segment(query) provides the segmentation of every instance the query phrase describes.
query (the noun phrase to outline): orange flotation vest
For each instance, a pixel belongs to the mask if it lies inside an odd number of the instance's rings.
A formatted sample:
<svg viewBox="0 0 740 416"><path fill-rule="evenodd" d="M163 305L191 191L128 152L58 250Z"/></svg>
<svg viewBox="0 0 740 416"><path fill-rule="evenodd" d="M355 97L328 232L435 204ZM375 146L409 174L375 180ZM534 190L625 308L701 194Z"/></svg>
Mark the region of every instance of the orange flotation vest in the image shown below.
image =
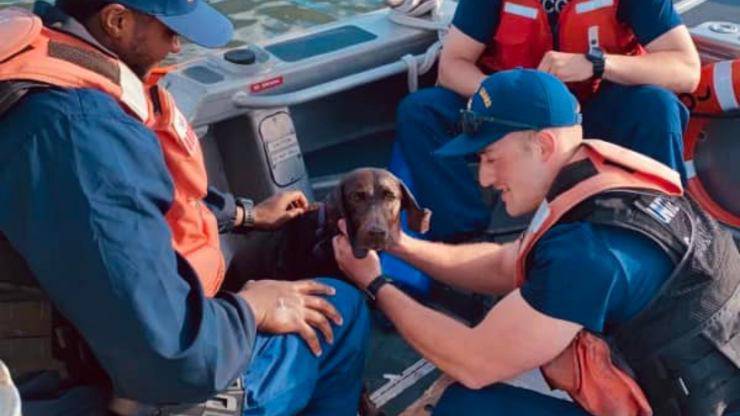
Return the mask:
<svg viewBox="0 0 740 416"><path fill-rule="evenodd" d="M557 33L554 37L548 18L548 15L540 0L504 0L501 6L498 27L492 39L478 61L479 67L486 73L519 67L536 68L546 53L551 50L574 53L587 53L591 44L598 44L605 53L625 55L636 55L645 53L631 28L617 19L619 0L572 0L559 12ZM585 98L597 88L597 82L588 81L569 85L580 99Z"/></svg>
<svg viewBox="0 0 740 416"><path fill-rule="evenodd" d="M678 173L645 156L610 143L598 140L584 140L571 162L589 158L596 170L595 174L563 192L550 201L544 201L535 215L527 231L522 238L516 263L516 287L522 286L526 278L526 259L539 239L568 212L587 199L605 191L623 189L654 191L667 195L677 196L683 193ZM599 416L645 416L652 415L650 404L638 384L624 371L612 363L608 343L584 329L561 355L540 369L551 387L564 390L589 413Z"/></svg>
<svg viewBox="0 0 740 416"><path fill-rule="evenodd" d="M214 215L202 202L207 192L207 177L202 151L198 140L189 123L178 109L171 95L163 88L153 85L145 86L129 68L116 58L78 38L43 26L39 18L26 10L10 8L0 11L0 63L0 81L32 81L65 88L88 88L100 90L115 98L123 109L155 132L160 142L167 166L175 185L173 202L165 217L171 231L173 248L188 261L196 272L207 296L214 296L221 286L225 273L225 262L220 249L217 221Z"/></svg>
<svg viewBox="0 0 740 416"><path fill-rule="evenodd" d="M708 191L697 174L695 159L697 155L697 146L706 136L706 132L716 118L721 118L729 114L735 114L740 120L740 59L722 61L706 65L702 68L700 84L692 94L681 94L680 98L690 111L692 115L684 137L684 158L688 179L688 190L704 209L720 221L731 226L740 227L740 214L732 211L713 198ZM740 148L740 136L736 145Z"/></svg>

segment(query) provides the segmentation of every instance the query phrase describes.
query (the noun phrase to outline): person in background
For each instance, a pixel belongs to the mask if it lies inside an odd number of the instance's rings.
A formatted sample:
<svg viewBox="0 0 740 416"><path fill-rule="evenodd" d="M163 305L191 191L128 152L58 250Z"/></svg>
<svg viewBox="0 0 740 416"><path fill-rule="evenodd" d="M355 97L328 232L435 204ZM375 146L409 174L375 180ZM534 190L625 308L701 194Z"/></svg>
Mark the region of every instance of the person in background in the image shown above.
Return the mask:
<svg viewBox="0 0 740 416"><path fill-rule="evenodd" d="M406 97L397 109L397 141L390 167L409 184L422 205L430 208L435 214L428 239L454 241L479 233L489 225L491 208L486 205L463 157L442 161L431 153L452 138L459 132L459 114L487 74L518 67L535 68L551 74L567 84L579 99L583 112L584 137L600 137L653 158L677 170L684 177L682 139L689 113L673 93L692 92L700 80L700 62L696 49L671 0L460 0L440 56L437 86L419 91Z"/></svg>

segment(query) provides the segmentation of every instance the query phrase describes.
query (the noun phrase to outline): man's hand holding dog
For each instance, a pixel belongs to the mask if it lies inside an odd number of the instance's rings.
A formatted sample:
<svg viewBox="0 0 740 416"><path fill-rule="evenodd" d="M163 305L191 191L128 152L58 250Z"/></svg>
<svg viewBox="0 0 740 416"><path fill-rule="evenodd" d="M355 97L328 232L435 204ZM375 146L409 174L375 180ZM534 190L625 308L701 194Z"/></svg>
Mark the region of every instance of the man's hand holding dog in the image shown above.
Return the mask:
<svg viewBox="0 0 740 416"><path fill-rule="evenodd" d="M267 280L247 282L239 294L250 306L255 316L256 326L259 331L276 334L298 333L307 343L312 352L317 356L321 354L321 345L315 329L320 330L328 344L333 342L333 334L331 322L337 325L342 325L342 317L330 302L320 296L333 296L336 289L313 280L305 280L294 282Z"/></svg>
<svg viewBox="0 0 740 416"><path fill-rule="evenodd" d="M374 278L381 274L381 267L379 258L377 254L374 250L369 250L367 256L362 259L358 259L354 256L351 244L347 234L346 223L344 219L338 220L338 227L342 233L335 236L332 240L335 258L339 267L355 285L364 290Z"/></svg>
<svg viewBox="0 0 740 416"><path fill-rule="evenodd" d="M309 207L308 200L301 191L293 190L275 194L254 207L254 228L261 230L271 230L278 229L289 220L305 213Z"/></svg>

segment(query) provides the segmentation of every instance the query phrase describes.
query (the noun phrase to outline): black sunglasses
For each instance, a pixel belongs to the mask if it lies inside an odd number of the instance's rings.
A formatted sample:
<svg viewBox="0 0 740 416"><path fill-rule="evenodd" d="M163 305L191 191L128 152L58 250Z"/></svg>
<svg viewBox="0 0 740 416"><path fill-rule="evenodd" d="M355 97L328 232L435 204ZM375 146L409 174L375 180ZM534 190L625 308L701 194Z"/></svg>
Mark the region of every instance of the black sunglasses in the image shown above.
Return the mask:
<svg viewBox="0 0 740 416"><path fill-rule="evenodd" d="M477 134L484 123L492 123L527 130L539 130L542 128L529 124L487 116L482 116L471 110L465 109L461 109L461 129L464 134L469 135L473 135ZM582 124L582 116L579 112L576 116L576 121L574 124Z"/></svg>
<svg viewBox="0 0 740 416"><path fill-rule="evenodd" d="M529 124L486 116L480 115L469 109L460 109L461 119L461 129L464 134L469 135L473 135L477 134L484 123L492 123L517 128L530 130L538 130L538 127Z"/></svg>

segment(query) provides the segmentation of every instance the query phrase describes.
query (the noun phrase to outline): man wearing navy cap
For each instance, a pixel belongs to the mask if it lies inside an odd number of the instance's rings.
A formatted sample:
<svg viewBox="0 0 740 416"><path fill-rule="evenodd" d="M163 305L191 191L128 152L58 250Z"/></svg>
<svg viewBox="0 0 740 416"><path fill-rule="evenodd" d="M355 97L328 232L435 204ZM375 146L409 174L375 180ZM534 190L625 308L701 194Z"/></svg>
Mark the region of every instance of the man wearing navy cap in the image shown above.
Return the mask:
<svg viewBox="0 0 740 416"><path fill-rule="evenodd" d="M394 286L393 276L384 275L374 251L363 260L354 259L346 236L337 236L333 243L338 264L358 287L366 291L409 343L436 366L459 382L446 390L433 415L645 415L649 414L728 415L740 410L740 332L736 322L740 309L740 257L730 236L683 193L678 173L661 163L603 140L583 140L579 104L563 83L549 73L520 69L499 72L485 79L462 114L463 133L436 152L442 156L479 155L479 185L499 189L508 213L513 216L536 212L527 232L518 240L509 244L481 243L453 245L424 241L403 235L389 251L443 283L477 292L504 296L480 323L472 328L420 304ZM567 401L502 383L540 366L550 385L567 391L574 401ZM609 350L623 357L617 365L611 361ZM611 348L600 340L609 336Z"/></svg>
<svg viewBox="0 0 740 416"><path fill-rule="evenodd" d="M43 351L54 350L66 369L66 379L46 373L20 382L24 415L205 415L291 415L296 413L322 415L356 415L362 381L365 343L369 329L366 309L358 290L345 283L324 279L291 282L263 281L249 282L235 293L219 290L225 268L217 233L239 227L274 228L305 211L307 200L299 191L280 194L254 207L236 205L233 196L208 190L202 153L194 132L162 87L146 81L153 67L181 48L180 36L205 47L224 46L234 32L230 21L202 0L59 0L56 7L39 2L34 9L44 16L45 31L30 11L0 9L0 214L0 284L38 286L59 313L52 329L32 333ZM18 350L2 359L12 364L36 352Z"/></svg>

